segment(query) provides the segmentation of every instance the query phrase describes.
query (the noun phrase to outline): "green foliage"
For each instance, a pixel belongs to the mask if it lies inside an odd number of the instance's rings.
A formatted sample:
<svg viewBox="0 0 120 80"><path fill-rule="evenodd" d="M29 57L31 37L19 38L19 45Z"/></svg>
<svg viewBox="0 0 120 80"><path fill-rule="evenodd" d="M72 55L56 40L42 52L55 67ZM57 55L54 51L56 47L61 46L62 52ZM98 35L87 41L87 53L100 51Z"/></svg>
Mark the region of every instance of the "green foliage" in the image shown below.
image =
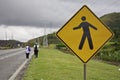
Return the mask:
<svg viewBox="0 0 120 80"><path fill-rule="evenodd" d="M56 47L58 49L66 49L66 46L63 44L57 44Z"/></svg>
<svg viewBox="0 0 120 80"><path fill-rule="evenodd" d="M119 43L120 39L120 13L110 13L112 14L107 14L101 17L101 19L114 33L115 34L112 40L110 41L112 42L107 43L103 48L96 56L100 59L108 61L120 62L120 49L119 51L120 47L120 41Z"/></svg>
<svg viewBox="0 0 120 80"><path fill-rule="evenodd" d="M120 50L118 51L106 51L105 49L100 52L101 54L98 56L103 60L114 62L120 62Z"/></svg>
<svg viewBox="0 0 120 80"><path fill-rule="evenodd" d="M13 40L0 40L0 49L4 49L15 48L19 47L18 44L21 46L24 46L24 43L19 41Z"/></svg>
<svg viewBox="0 0 120 80"><path fill-rule="evenodd" d="M47 39L48 39L48 44L60 44L62 42L56 37L55 33L49 34L47 35ZM45 36L42 36L28 41L28 44L30 44L32 46L35 44L36 41L39 42L40 45L43 45L43 39ZM38 40L39 40L39 41Z"/></svg>
<svg viewBox="0 0 120 80"><path fill-rule="evenodd" d="M48 43L51 44L60 44L62 42L57 38L55 33L53 33L51 34L46 35L48 36Z"/></svg>
<svg viewBox="0 0 120 80"><path fill-rule="evenodd" d="M120 41L120 13L110 13L112 14L107 14L101 17L100 19L109 27L111 28L109 29L112 29L115 35L113 39L111 40L116 42L119 41Z"/></svg>

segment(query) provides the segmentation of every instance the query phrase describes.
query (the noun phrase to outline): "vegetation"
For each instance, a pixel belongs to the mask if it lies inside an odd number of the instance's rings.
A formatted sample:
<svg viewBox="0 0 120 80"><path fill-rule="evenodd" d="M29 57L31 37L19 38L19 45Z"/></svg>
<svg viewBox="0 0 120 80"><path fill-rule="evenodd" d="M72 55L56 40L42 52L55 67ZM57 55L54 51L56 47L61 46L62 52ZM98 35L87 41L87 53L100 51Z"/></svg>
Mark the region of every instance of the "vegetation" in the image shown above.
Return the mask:
<svg viewBox="0 0 120 80"><path fill-rule="evenodd" d="M99 52L100 53L96 55L99 56L100 59L109 61L120 62L120 41L119 43L120 39L120 13L110 13L112 14L108 14L101 17L101 19L105 24L111 28L114 33L115 34L113 39Z"/></svg>
<svg viewBox="0 0 120 80"><path fill-rule="evenodd" d="M56 49L47 48L45 49L46 48L41 48L39 53L39 57L38 58L34 58L34 56L31 61L29 66L28 67L23 79L24 80L83 80L83 63L75 56L70 55L66 54L65 54L62 52ZM118 70L119 67L107 64L102 62L91 60L91 61L87 63L87 79L90 80L119 80L120 78L119 74L120 72Z"/></svg>
<svg viewBox="0 0 120 80"><path fill-rule="evenodd" d="M55 32L51 34L49 34L47 35L48 43L49 44L61 44L61 42L56 36ZM43 36L36 38L28 41L28 42L32 47L35 43L35 42L39 42L40 45L43 45L43 40L44 36ZM38 40L39 40L40 41L38 41Z"/></svg>
<svg viewBox="0 0 120 80"><path fill-rule="evenodd" d="M24 45L25 44L19 41L13 40L0 40L0 49L3 49L16 48Z"/></svg>
<svg viewBox="0 0 120 80"><path fill-rule="evenodd" d="M111 28L114 33L115 34L113 39L111 40L114 41L116 43L118 43L120 40L120 13L110 13L112 14L107 14L103 16L100 18L106 25L110 27L110 30Z"/></svg>

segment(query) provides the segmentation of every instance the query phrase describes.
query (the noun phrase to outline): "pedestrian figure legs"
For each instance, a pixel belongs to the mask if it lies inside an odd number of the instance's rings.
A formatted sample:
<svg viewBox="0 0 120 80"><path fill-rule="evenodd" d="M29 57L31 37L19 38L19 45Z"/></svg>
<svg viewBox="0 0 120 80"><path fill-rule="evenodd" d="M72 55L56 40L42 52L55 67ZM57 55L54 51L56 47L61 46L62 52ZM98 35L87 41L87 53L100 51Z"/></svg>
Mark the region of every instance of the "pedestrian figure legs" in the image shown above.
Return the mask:
<svg viewBox="0 0 120 80"><path fill-rule="evenodd" d="M84 43L86 38L86 35L84 35L83 34L82 39L80 42L79 49L82 49Z"/></svg>
<svg viewBox="0 0 120 80"><path fill-rule="evenodd" d="M90 33L87 37L88 39L89 46L91 50L93 49L93 45Z"/></svg>
<svg viewBox="0 0 120 80"><path fill-rule="evenodd" d="M36 58L38 57L38 53L35 54Z"/></svg>
<svg viewBox="0 0 120 80"><path fill-rule="evenodd" d="M79 49L82 49L86 38L88 39L89 47L92 51L93 48L93 45L92 40L90 34L83 34L82 38L80 42Z"/></svg>
<svg viewBox="0 0 120 80"><path fill-rule="evenodd" d="M29 59L29 53L26 53L26 59Z"/></svg>
<svg viewBox="0 0 120 80"><path fill-rule="evenodd" d="M34 54L37 59L38 55L38 51L36 51L38 50L34 51Z"/></svg>

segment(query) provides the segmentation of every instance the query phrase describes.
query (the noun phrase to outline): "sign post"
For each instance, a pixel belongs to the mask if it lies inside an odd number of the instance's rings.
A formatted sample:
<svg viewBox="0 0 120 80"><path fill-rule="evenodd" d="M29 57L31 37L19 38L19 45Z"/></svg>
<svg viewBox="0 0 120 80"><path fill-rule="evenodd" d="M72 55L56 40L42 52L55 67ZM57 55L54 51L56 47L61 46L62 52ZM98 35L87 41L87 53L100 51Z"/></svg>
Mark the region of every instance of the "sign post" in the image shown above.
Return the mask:
<svg viewBox="0 0 120 80"><path fill-rule="evenodd" d="M97 16L85 5L69 20L69 21L64 24L62 28L59 29L56 34L59 39L74 53L84 64L84 80L86 80L86 63L101 49L105 44L107 42L112 38L114 34L113 33Z"/></svg>
<svg viewBox="0 0 120 80"><path fill-rule="evenodd" d="M84 80L86 80L86 63L84 63Z"/></svg>

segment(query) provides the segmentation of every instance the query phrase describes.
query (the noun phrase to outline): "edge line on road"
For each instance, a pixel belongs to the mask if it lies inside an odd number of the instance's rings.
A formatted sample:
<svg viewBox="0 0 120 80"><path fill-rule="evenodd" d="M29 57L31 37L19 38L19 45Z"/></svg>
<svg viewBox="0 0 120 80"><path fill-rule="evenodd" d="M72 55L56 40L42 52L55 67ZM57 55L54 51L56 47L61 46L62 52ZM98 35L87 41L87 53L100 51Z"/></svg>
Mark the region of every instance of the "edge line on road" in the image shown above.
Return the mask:
<svg viewBox="0 0 120 80"><path fill-rule="evenodd" d="M26 59L22 64L15 72L8 80L15 80L16 77L23 68L27 62L31 59L33 54L31 54L30 59Z"/></svg>

